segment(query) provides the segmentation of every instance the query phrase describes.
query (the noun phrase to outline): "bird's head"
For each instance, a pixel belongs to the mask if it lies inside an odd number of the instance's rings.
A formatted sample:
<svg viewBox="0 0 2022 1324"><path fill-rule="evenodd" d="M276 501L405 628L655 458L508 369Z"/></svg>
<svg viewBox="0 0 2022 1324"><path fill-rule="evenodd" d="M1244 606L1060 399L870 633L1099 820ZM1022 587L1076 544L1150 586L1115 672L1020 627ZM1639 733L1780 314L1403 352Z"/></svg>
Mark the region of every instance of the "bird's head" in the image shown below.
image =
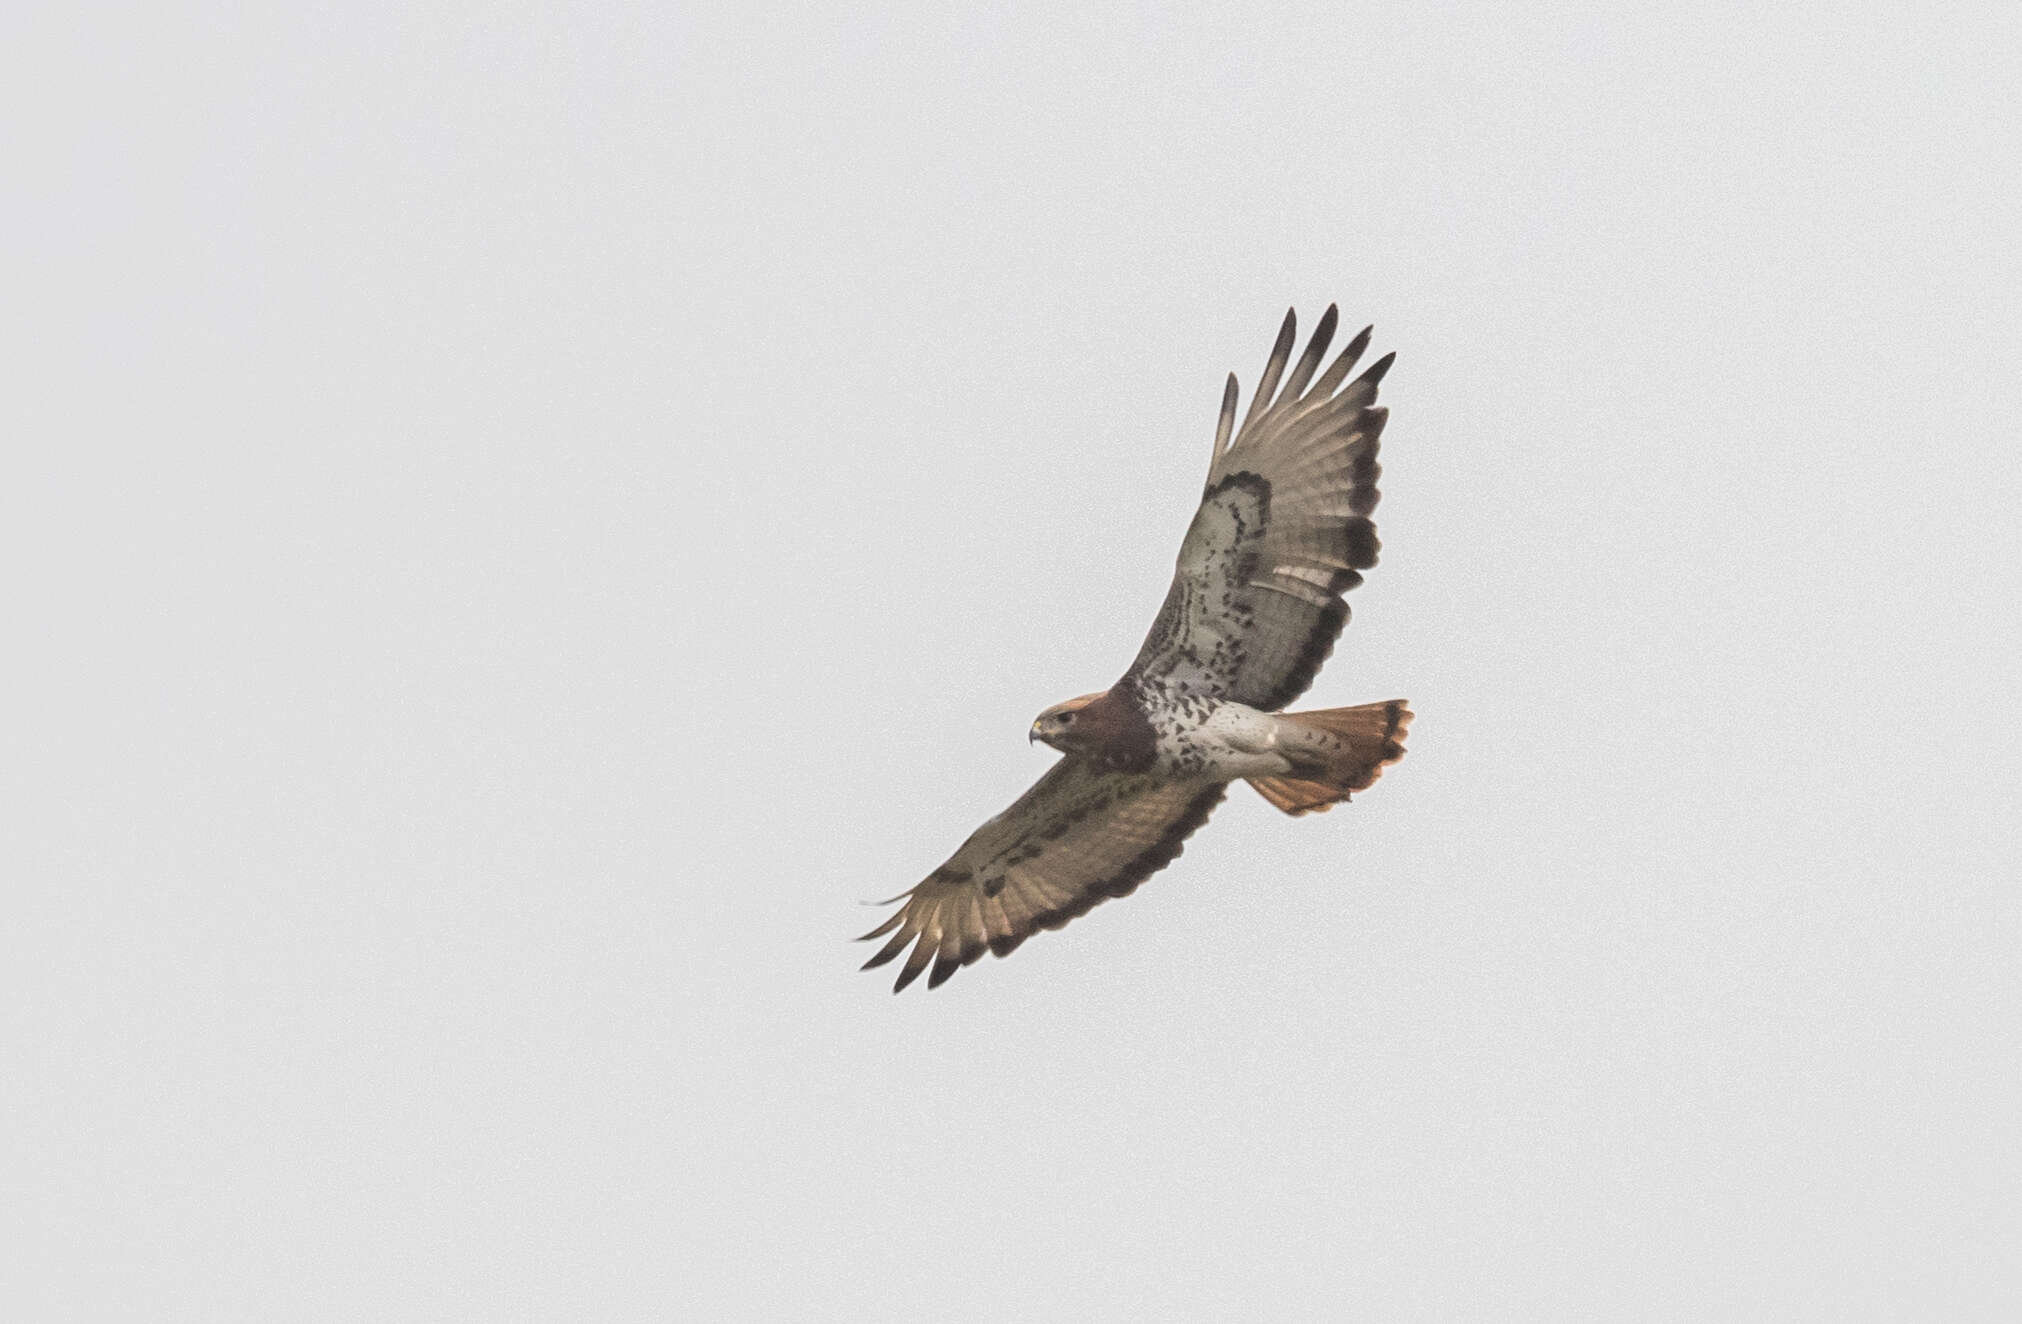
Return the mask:
<svg viewBox="0 0 2022 1324"><path fill-rule="evenodd" d="M1028 733L1029 742L1043 742L1065 753L1085 752L1093 748L1101 738L1101 723L1090 719L1094 716L1086 711L1090 705L1107 696L1105 692L1081 696L1049 707L1035 719Z"/></svg>

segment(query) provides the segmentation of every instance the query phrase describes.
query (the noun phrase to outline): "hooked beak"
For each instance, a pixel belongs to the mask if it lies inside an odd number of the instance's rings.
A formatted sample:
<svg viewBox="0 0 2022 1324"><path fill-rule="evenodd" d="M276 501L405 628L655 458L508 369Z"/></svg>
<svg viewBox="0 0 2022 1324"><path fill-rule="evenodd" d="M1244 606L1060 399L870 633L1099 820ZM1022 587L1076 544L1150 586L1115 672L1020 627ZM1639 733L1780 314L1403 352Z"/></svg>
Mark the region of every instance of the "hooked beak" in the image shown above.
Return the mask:
<svg viewBox="0 0 2022 1324"><path fill-rule="evenodd" d="M1028 730L1028 744L1037 743L1039 739L1039 724L1036 720Z"/></svg>

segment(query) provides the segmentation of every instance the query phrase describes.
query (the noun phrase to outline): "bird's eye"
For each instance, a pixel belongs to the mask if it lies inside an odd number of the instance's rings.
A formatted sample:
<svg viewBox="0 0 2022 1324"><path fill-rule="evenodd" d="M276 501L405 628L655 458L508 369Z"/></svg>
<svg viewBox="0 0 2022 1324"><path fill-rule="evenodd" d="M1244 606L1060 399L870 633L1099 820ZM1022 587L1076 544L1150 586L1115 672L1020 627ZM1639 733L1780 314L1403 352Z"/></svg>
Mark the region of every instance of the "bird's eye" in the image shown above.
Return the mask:
<svg viewBox="0 0 2022 1324"><path fill-rule="evenodd" d="M1071 724L1074 719L1075 714L1071 712L1059 714L1058 720L1062 725Z"/></svg>

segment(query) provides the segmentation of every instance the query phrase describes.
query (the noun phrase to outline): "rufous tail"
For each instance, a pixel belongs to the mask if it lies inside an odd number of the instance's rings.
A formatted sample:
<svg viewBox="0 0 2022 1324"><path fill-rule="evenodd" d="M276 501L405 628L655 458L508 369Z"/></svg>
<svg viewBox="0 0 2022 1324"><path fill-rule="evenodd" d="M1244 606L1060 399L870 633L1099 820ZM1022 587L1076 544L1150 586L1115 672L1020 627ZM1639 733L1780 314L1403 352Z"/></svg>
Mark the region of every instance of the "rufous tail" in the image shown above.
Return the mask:
<svg viewBox="0 0 2022 1324"><path fill-rule="evenodd" d="M1286 776L1249 779L1252 786L1269 802L1291 816L1325 810L1374 784L1384 769L1404 756L1403 738L1413 716L1405 701L1396 700L1343 708L1278 714L1278 720L1292 727L1283 743L1300 765Z"/></svg>

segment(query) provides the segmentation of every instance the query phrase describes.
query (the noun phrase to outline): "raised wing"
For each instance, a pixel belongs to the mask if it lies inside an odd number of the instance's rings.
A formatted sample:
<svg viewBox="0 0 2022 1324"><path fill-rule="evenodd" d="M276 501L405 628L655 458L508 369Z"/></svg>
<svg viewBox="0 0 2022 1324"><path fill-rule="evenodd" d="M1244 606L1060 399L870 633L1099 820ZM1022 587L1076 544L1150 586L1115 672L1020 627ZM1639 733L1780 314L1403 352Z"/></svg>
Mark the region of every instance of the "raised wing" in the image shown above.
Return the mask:
<svg viewBox="0 0 2022 1324"><path fill-rule="evenodd" d="M1183 542L1170 592L1127 677L1170 684L1266 710L1280 709L1308 687L1350 615L1341 595L1362 581L1359 571L1375 564L1379 545L1370 515L1378 501L1377 443L1388 411L1374 405L1378 386L1395 356L1388 354L1341 388L1369 341L1370 328L1359 333L1316 381L1313 376L1336 330L1337 309L1330 306L1289 377L1283 377L1295 339L1296 319L1289 311L1240 431L1234 429L1238 389L1234 374L1227 381L1204 498Z"/></svg>
<svg viewBox="0 0 2022 1324"><path fill-rule="evenodd" d="M1206 820L1225 793L1225 783L1104 772L1081 758L1062 759L1010 807L980 827L947 862L903 897L905 905L863 939L894 935L862 968L880 967L913 944L893 988L900 992L933 961L928 987L935 987L988 950L1003 957L1038 929L1058 929L1108 898L1124 896L1181 853L1183 842Z"/></svg>

